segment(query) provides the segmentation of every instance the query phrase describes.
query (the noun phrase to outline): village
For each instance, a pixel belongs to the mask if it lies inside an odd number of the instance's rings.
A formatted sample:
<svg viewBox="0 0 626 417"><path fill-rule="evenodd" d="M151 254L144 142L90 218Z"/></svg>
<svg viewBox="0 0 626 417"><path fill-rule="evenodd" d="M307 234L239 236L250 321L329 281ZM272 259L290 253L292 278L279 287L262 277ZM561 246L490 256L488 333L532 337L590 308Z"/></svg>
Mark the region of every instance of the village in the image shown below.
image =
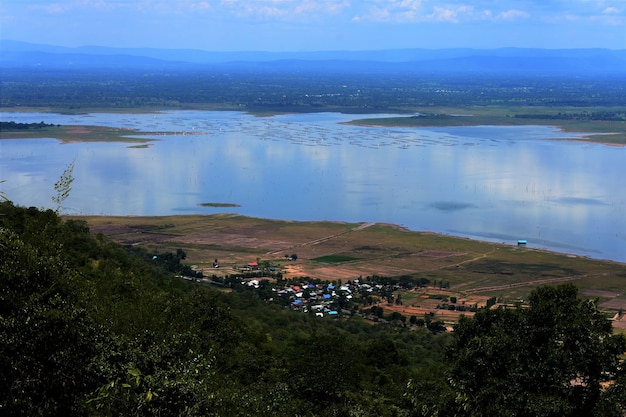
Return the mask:
<svg viewBox="0 0 626 417"><path fill-rule="evenodd" d="M324 280L308 277L293 277L285 278L280 270L266 262L250 262L243 267L234 268L237 273L214 275L202 279L207 283L242 293L246 292L267 302L276 304L296 312L306 313L321 318L341 318L360 317L371 322L395 324L410 327L425 327L434 332L450 331L461 315L473 315L478 308L496 305L496 297L476 296L466 296L450 289L449 283L441 281L431 282L425 278L403 277L388 277L375 275L345 280ZM293 262L297 261L297 254L286 255L286 261ZM220 267L216 259L213 265L215 269Z"/></svg>
<svg viewBox="0 0 626 417"><path fill-rule="evenodd" d="M114 223L102 217L89 218L92 231L106 235L122 244L149 248L149 252L165 262L167 253L174 251L172 261L182 261L188 271L176 273L223 291L238 291L258 300L322 320L345 320L351 318L412 328L436 322L450 331L463 315L472 316L475 310L485 307L526 305L528 293L537 286L575 282L584 296L598 299L599 305L618 329L626 328L622 292L605 286L606 281L621 276L623 269L619 264L603 263L572 256L561 256L529 248L519 242L513 245L491 244L424 233L414 233L393 226L368 224L350 225L335 222L313 223L270 221L231 215L187 216L173 218L116 218Z"/></svg>

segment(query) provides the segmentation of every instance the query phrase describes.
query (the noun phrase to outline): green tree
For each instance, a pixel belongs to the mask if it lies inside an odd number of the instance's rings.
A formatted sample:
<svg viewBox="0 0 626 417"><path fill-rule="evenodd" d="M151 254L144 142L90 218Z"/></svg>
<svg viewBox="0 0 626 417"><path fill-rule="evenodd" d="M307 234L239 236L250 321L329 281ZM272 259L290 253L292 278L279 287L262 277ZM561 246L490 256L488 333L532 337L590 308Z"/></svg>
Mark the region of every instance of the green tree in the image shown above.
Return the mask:
<svg viewBox="0 0 626 417"><path fill-rule="evenodd" d="M106 331L95 324L75 296L78 286L76 273L68 268L62 256L51 254L42 255L40 250L0 223L0 376L0 409L4 415L20 416L51 415L80 415L81 401L98 381L96 369L101 357L102 348L106 343Z"/></svg>
<svg viewBox="0 0 626 417"><path fill-rule="evenodd" d="M56 212L59 213L63 202L69 195L71 191L73 180L74 182L73 171L75 165L75 161L72 161L66 168L61 176L58 181L54 184L54 188L56 192L56 196L52 197L53 202L57 205Z"/></svg>
<svg viewBox="0 0 626 417"><path fill-rule="evenodd" d="M567 284L556 287L540 287L531 294L529 308L503 309L480 309L473 318L463 317L455 328L455 341L449 352L451 363L450 384L456 392L456 400L462 416L572 416L623 416L626 406L618 393L625 391L620 378L610 381L624 371L620 367L619 357L626 349L626 338L622 335L613 335L611 323L598 309L594 301L578 299L576 286ZM611 390L603 389L603 384L612 383Z"/></svg>
<svg viewBox="0 0 626 417"><path fill-rule="evenodd" d="M0 202L5 201L9 200L8 199L5 193L6 192L4 192L0 190ZM6 180L2 180L0 183L1 184L5 182L6 182Z"/></svg>

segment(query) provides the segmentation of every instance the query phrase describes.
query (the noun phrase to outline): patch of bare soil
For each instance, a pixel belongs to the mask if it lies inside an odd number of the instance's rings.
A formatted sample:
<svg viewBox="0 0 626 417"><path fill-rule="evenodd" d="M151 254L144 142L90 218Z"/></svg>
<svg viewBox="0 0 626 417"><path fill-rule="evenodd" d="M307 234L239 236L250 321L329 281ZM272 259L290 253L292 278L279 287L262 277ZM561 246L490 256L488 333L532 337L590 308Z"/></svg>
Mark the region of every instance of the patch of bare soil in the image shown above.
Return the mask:
<svg viewBox="0 0 626 417"><path fill-rule="evenodd" d="M198 251L207 253L206 257L212 259L219 252L220 264L236 267L240 263L247 258L254 260L257 256L263 259L280 260L285 254L298 253L297 262L282 262L282 274L287 278L302 276L308 276L326 280L347 280L370 275L395 276L414 273L424 270L426 264L415 259L427 261L432 269L432 262L452 257L465 255L463 252L425 249L417 252L407 252L405 248L381 246L363 231L373 224L369 223L358 225L353 228L327 229L325 234L319 232L325 229L312 227L293 229L286 227L278 227L273 223L255 224L244 223L229 227L217 227L213 224L203 224L199 225L185 224L178 228L161 225L144 223L142 219L125 219L126 221L106 224L96 223L90 226L93 233L101 233L122 244L143 246L164 245L172 247L194 247ZM353 253L355 247L359 249L355 253L357 261L341 263L329 263L315 262L314 258L328 254L339 253ZM224 251L232 252L229 257Z"/></svg>
<svg viewBox="0 0 626 417"><path fill-rule="evenodd" d="M78 127L78 126L68 130L67 132L71 134L88 134L92 132L92 129L89 129L85 127Z"/></svg>
<svg viewBox="0 0 626 417"><path fill-rule="evenodd" d="M124 224L108 224L104 225L94 225L90 226L91 233L100 233L123 245L142 245L154 243L161 243L169 240L173 237L167 234L147 233L139 228Z"/></svg>
<svg viewBox="0 0 626 417"><path fill-rule="evenodd" d="M454 311L443 309L438 309L432 306L423 306L418 307L414 306L400 305L385 303L379 303L378 306L383 308L387 312L398 312L407 317L413 316L420 317L424 317L425 314L433 314L433 320L439 320L450 323L453 322L457 322L460 316L473 316L474 312L462 311Z"/></svg>
<svg viewBox="0 0 626 417"><path fill-rule="evenodd" d="M612 298L614 298L619 296L622 294L612 291L599 290L591 289L587 289L583 291L583 295L585 295L591 297Z"/></svg>
<svg viewBox="0 0 626 417"><path fill-rule="evenodd" d="M215 245L237 247L255 248L266 251L272 251L291 246L289 242L285 241L266 239L239 234L232 234L222 233L218 235L214 234L205 234L201 233L185 236L177 236L170 239L171 241L185 244L206 245Z"/></svg>
<svg viewBox="0 0 626 417"><path fill-rule="evenodd" d="M424 251L417 252L409 255L415 257L421 257L439 259L455 256L461 256L466 254L463 252L444 251L438 250L422 250Z"/></svg>
<svg viewBox="0 0 626 417"><path fill-rule="evenodd" d="M599 306L604 309L619 310L626 310L626 300L624 299L620 299L616 298L602 303Z"/></svg>
<svg viewBox="0 0 626 417"><path fill-rule="evenodd" d="M620 317L616 314L615 318L612 322L614 328L626 330L626 314Z"/></svg>

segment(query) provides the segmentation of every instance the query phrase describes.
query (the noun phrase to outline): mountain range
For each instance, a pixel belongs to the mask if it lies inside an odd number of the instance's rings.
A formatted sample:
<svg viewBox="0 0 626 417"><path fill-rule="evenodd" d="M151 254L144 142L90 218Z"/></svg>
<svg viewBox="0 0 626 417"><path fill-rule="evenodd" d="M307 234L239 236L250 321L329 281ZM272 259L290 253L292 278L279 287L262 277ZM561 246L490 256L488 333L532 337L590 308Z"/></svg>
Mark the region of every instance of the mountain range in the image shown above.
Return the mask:
<svg viewBox="0 0 626 417"><path fill-rule="evenodd" d="M353 71L366 72L410 72L525 73L535 74L626 75L626 49L617 50L605 49L540 49L518 48L482 49L406 49L359 51L319 51L285 52L244 51L236 52L210 51L191 49L119 48L95 46L67 47L26 43L18 41L2 40L0 44L0 68L87 69L160 69L164 70L213 68L217 67L265 70L311 71L320 72L334 71L345 72Z"/></svg>

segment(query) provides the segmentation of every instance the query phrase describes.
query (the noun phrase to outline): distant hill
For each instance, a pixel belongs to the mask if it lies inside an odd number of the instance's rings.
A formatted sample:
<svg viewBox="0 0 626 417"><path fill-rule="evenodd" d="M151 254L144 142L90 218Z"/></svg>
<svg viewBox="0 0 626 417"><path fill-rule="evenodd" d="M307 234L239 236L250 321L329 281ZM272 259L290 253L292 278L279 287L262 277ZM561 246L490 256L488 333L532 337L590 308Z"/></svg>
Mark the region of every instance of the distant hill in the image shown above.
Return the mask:
<svg viewBox="0 0 626 417"><path fill-rule="evenodd" d="M123 48L87 46L73 48L2 40L0 44L0 67L9 68L32 67L63 69L68 68L104 68L201 69L205 67L234 67L242 69L330 72L389 72L418 73L429 72L458 73L462 72L477 73L573 74L591 75L596 74L626 74L626 50L594 49L526 49L522 48L478 49L404 49L369 51L264 52L254 51L228 52L208 51L189 49Z"/></svg>

